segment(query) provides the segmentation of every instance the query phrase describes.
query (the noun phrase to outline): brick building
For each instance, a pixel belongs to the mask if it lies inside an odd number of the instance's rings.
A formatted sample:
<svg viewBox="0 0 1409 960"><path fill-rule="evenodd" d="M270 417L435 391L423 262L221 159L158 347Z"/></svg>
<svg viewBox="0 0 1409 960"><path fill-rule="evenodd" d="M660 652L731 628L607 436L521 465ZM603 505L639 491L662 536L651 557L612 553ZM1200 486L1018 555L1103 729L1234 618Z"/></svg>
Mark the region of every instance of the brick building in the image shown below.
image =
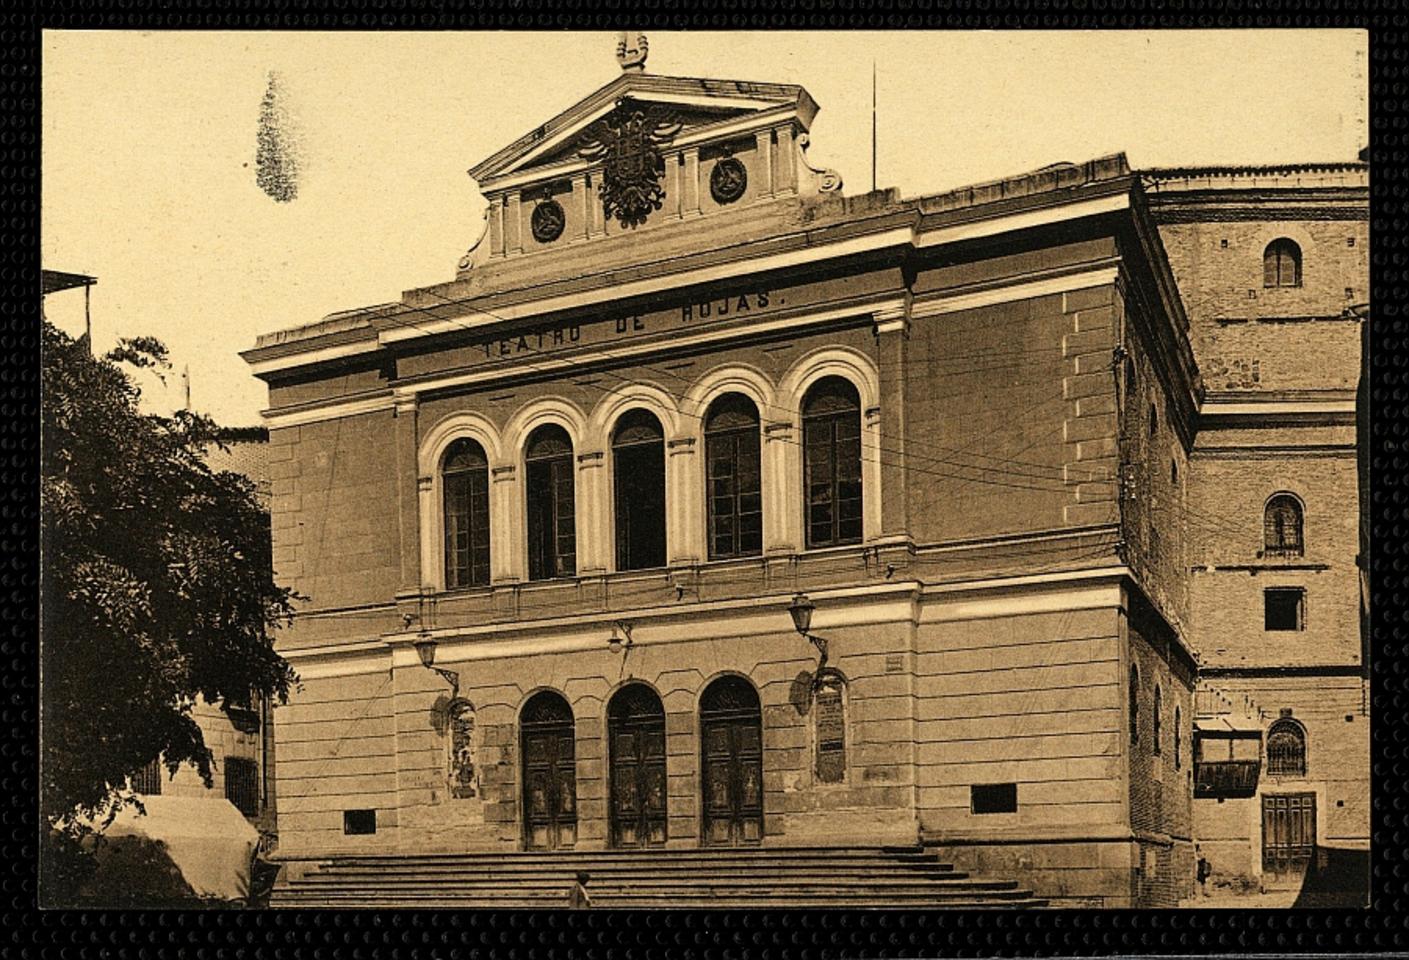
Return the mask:
<svg viewBox="0 0 1409 960"><path fill-rule="evenodd" d="M249 705L213 705L198 696L191 712L212 755L212 784L208 788L192 765L182 765L172 776L156 760L133 776L131 785L138 794L196 797L225 797L253 823L267 833L274 833L276 813L274 788L272 711L269 704L255 697ZM213 444L205 450L205 461L213 471L229 471L243 475L255 483L258 498L267 508L271 484L268 475L268 431L262 427L222 429L220 444Z"/></svg>
<svg viewBox="0 0 1409 960"><path fill-rule="evenodd" d="M244 356L267 385L276 575L310 600L279 643L303 684L276 714L280 848L292 874L326 858L476 851L927 845L959 865L1021 881L1055 904L1170 905L1193 890L1194 621L1204 584L1187 573L1195 549L1200 383L1189 316L1151 211L1148 184L1117 155L916 199L885 190L851 197L805 153L816 105L800 86L663 77L630 70L471 169L489 203L483 232L451 281L261 338Z"/></svg>
<svg viewBox="0 0 1409 960"><path fill-rule="evenodd" d="M1217 883L1300 884L1308 867L1344 851L1368 850L1370 810L1368 655L1361 623L1360 526L1356 394L1362 372L1362 306L1368 298L1368 166L1362 162L1271 168L1213 168L1151 171L1145 179L1150 205L1185 305L1205 392L1189 482L1190 640L1200 654L1206 716L1253 733L1237 754L1249 764L1244 783L1199 789L1194 802L1195 835ZM1205 759L1223 759L1229 744L1219 738L1206 744Z"/></svg>

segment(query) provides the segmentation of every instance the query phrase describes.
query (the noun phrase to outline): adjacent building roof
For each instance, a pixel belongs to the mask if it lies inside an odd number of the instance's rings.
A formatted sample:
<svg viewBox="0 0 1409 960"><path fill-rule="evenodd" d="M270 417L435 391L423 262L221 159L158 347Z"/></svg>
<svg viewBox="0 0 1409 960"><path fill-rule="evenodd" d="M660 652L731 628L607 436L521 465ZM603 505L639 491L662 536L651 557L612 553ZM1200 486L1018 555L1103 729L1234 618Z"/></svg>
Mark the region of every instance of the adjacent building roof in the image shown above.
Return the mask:
<svg viewBox="0 0 1409 960"><path fill-rule="evenodd" d="M79 287L93 286L97 281L96 277L82 274L48 270L41 270L41 291L43 295Z"/></svg>

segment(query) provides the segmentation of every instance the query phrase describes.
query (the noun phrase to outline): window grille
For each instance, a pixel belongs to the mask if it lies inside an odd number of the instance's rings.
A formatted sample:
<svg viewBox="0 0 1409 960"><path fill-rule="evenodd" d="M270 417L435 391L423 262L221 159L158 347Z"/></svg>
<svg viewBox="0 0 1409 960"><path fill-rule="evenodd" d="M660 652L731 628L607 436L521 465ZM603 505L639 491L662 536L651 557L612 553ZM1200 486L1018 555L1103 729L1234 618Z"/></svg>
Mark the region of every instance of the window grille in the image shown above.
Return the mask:
<svg viewBox="0 0 1409 960"><path fill-rule="evenodd" d="M155 758L131 776L131 789L138 794L148 796L157 796L161 794L162 780L160 758Z"/></svg>
<svg viewBox="0 0 1409 960"><path fill-rule="evenodd" d="M1306 773L1306 743L1304 729L1295 721L1282 719L1273 723L1269 729L1267 740L1267 772L1270 777L1304 777Z"/></svg>
<svg viewBox="0 0 1409 960"><path fill-rule="evenodd" d="M1264 555L1270 557L1298 557L1304 554L1303 513L1300 502L1291 494L1278 494L1269 499L1264 512Z"/></svg>
<svg viewBox="0 0 1409 960"><path fill-rule="evenodd" d="M226 798L246 817L256 817L259 812L259 788L257 763L253 759L227 756L224 761L225 791Z"/></svg>

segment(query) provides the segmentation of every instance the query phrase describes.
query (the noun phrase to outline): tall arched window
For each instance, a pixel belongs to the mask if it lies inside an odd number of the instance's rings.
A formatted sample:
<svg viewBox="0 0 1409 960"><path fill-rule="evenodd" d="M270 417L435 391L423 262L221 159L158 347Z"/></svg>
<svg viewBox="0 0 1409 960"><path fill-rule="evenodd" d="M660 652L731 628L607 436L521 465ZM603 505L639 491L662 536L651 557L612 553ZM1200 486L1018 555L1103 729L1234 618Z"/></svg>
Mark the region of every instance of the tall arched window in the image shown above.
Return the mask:
<svg viewBox="0 0 1409 960"><path fill-rule="evenodd" d="M861 542L862 536L861 408L857 389L845 379L833 376L820 379L808 392L803 403L804 480L807 511L806 543L809 548Z"/></svg>
<svg viewBox="0 0 1409 960"><path fill-rule="evenodd" d="M1301 250L1295 242L1286 238L1280 238L1271 242L1264 251L1264 288L1301 286Z"/></svg>
<svg viewBox="0 0 1409 960"><path fill-rule="evenodd" d="M1295 720L1283 718L1274 722L1269 728L1267 739L1267 774L1274 777L1304 777L1306 773L1306 740L1304 728Z"/></svg>
<svg viewBox="0 0 1409 960"><path fill-rule="evenodd" d="M1161 740L1162 736L1162 691L1160 686L1156 684L1153 695L1152 718L1152 750L1155 755L1161 754L1162 750Z"/></svg>
<svg viewBox="0 0 1409 960"><path fill-rule="evenodd" d="M573 453L571 439L563 428L552 424L539 427L530 435L525 454L529 575L531 581L575 575L575 519Z"/></svg>
<svg viewBox="0 0 1409 960"><path fill-rule="evenodd" d="M1301 556L1304 550L1303 535L1303 512L1300 502L1291 494L1282 493L1273 496L1267 503L1264 514L1264 536L1265 542L1264 555L1269 556Z"/></svg>
<svg viewBox="0 0 1409 960"><path fill-rule="evenodd" d="M758 410L752 401L736 392L717 398L710 407L705 420L709 545L709 557L713 559L759 555L762 550L760 443Z"/></svg>
<svg viewBox="0 0 1409 960"><path fill-rule="evenodd" d="M1132 665L1130 669L1128 698L1129 702L1129 732L1131 745L1136 745L1139 741L1139 672L1137 666Z"/></svg>
<svg viewBox="0 0 1409 960"><path fill-rule="evenodd" d="M490 577L490 537L488 491L488 463L482 447L472 439L462 438L453 442L446 452L442 465L445 565L445 584L447 588L488 585Z"/></svg>
<svg viewBox="0 0 1409 960"><path fill-rule="evenodd" d="M616 564L618 570L645 569L666 566L666 551L664 438L660 422L646 410L634 409L623 415L618 421L612 435L612 445L615 497Z"/></svg>

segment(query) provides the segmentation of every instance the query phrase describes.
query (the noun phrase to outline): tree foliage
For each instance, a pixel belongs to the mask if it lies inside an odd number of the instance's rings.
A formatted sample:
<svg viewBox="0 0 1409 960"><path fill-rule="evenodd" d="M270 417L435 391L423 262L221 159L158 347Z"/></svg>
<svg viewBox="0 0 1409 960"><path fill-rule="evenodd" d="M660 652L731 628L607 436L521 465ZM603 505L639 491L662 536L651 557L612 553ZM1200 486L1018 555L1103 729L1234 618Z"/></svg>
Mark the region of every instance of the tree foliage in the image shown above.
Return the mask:
<svg viewBox="0 0 1409 960"><path fill-rule="evenodd" d="M272 630L289 619L295 596L273 580L269 521L249 478L208 468L203 453L219 440L219 429L209 418L182 411L168 418L138 412L139 389L118 362L160 371L168 368L163 345L149 338L126 339L106 357L91 357L85 340L75 341L45 321L43 328L41 431L41 809L48 823L114 811L127 776L160 756L171 773L189 761L210 785L211 754L191 713L197 697L225 707L247 703L252 695L284 699L296 677L272 646Z"/></svg>

